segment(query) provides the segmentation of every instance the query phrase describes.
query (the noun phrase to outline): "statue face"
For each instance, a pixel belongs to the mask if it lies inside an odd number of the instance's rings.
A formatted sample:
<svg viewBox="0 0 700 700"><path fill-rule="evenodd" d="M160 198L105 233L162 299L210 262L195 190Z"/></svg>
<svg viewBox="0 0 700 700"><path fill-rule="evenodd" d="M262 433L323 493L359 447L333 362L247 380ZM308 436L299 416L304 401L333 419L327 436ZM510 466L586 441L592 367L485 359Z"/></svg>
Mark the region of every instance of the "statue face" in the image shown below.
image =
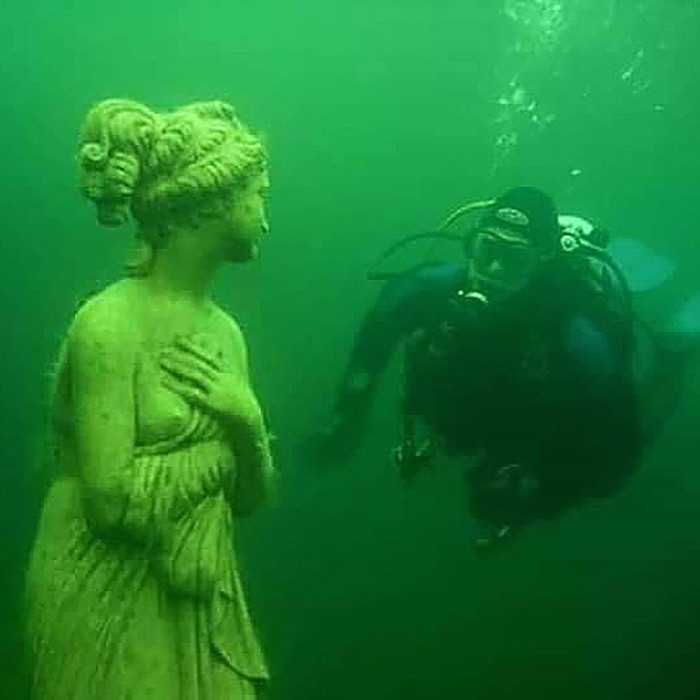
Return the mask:
<svg viewBox="0 0 700 700"><path fill-rule="evenodd" d="M259 242L269 229L266 208L266 202L270 184L269 175L267 169L251 178L244 186L235 192L233 204L225 216L221 233L225 259L231 262L244 262L257 259Z"/></svg>

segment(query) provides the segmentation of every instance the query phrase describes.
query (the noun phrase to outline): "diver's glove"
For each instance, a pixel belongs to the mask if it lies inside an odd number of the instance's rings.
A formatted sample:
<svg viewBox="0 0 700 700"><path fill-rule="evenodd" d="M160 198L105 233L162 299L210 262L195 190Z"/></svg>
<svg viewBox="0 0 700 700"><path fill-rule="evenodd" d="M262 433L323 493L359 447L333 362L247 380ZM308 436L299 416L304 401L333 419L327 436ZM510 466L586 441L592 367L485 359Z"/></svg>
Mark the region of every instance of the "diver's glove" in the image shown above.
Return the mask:
<svg viewBox="0 0 700 700"><path fill-rule="evenodd" d="M498 551L505 545L514 539L516 531L512 526L504 525L495 530L492 534L474 538L472 544L477 555L481 558L485 558L492 555Z"/></svg>
<svg viewBox="0 0 700 700"><path fill-rule="evenodd" d="M476 484L472 482L472 504L478 508L477 520L486 525L487 533L473 539L472 544L478 556L484 558L492 555L517 538L522 529L532 518L533 506L540 492L541 486L539 478L521 464L511 463L501 467L481 478ZM478 491L473 489L478 485Z"/></svg>
<svg viewBox="0 0 700 700"><path fill-rule="evenodd" d="M407 439L400 445L393 450L392 456L400 477L406 485L410 485L420 471L432 467L436 451L434 442L430 438L422 440L419 445L414 439Z"/></svg>

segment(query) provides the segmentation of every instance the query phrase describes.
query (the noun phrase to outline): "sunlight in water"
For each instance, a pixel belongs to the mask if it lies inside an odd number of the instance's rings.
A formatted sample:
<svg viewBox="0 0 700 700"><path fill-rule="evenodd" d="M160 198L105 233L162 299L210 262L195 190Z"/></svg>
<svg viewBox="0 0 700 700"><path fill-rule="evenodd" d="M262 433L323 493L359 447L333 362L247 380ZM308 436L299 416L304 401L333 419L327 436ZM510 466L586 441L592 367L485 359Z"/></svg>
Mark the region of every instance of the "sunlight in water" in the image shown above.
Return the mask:
<svg viewBox="0 0 700 700"><path fill-rule="evenodd" d="M559 117L541 95L540 82L551 76L557 76L560 66L564 64L575 40L580 41L590 23L589 18L595 18L598 38L610 29L615 18L617 0L504 0L503 15L508 21L511 37L500 68L502 88L496 97L493 174L499 169L528 134L545 130ZM641 58L637 57L629 68L631 73L624 78L639 87L638 71Z"/></svg>
<svg viewBox="0 0 700 700"><path fill-rule="evenodd" d="M560 0L506 0L504 10L506 17L511 21L514 32L514 38L509 52L509 63L514 63L511 73L503 90L497 98L497 112L496 116L497 134L494 147L493 172L498 169L518 145L521 133L525 128L544 128L555 120L556 115L543 109L524 75L535 64L543 58L550 57L556 53L568 21L564 3Z"/></svg>

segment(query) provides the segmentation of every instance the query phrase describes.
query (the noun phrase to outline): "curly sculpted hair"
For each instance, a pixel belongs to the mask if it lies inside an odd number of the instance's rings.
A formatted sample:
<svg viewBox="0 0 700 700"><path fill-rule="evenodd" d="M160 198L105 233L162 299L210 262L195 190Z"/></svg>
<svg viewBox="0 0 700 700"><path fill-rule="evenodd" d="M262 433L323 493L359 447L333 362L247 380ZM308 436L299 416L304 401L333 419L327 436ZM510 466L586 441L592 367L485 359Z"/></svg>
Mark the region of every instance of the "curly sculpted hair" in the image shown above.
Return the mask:
<svg viewBox="0 0 700 700"><path fill-rule="evenodd" d="M267 156L262 142L238 119L232 105L219 101L194 103L161 115L134 100L111 99L95 104L88 113L81 131L79 159L81 192L96 205L99 224L116 228L132 218L141 225L153 225L171 220L174 216L197 209L225 196L265 168Z"/></svg>

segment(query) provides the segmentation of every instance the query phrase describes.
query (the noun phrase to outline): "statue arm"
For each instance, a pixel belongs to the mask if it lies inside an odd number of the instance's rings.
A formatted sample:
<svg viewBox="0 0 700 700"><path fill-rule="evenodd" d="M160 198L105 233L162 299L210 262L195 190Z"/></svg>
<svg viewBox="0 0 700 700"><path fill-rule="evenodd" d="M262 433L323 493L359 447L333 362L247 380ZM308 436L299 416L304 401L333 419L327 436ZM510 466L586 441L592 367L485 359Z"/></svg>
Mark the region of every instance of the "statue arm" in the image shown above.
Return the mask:
<svg viewBox="0 0 700 700"><path fill-rule="evenodd" d="M135 437L135 400L133 386L136 351L134 334L127 328L127 318L114 303L100 299L81 308L69 331L67 349L70 366L70 388L75 430L77 471L81 481L85 516L92 528L101 535L125 537L142 542L154 541L155 531L151 516L152 508L136 486L133 465Z"/></svg>
<svg viewBox="0 0 700 700"><path fill-rule="evenodd" d="M248 388L246 403L238 413L239 417L228 429L236 460L235 481L229 492L229 498L235 516L242 517L249 515L267 500L272 492L275 475L274 462L270 446L270 437L262 409L250 383L248 355L245 339L242 332L233 319L229 319L231 324L234 344L239 367Z"/></svg>

